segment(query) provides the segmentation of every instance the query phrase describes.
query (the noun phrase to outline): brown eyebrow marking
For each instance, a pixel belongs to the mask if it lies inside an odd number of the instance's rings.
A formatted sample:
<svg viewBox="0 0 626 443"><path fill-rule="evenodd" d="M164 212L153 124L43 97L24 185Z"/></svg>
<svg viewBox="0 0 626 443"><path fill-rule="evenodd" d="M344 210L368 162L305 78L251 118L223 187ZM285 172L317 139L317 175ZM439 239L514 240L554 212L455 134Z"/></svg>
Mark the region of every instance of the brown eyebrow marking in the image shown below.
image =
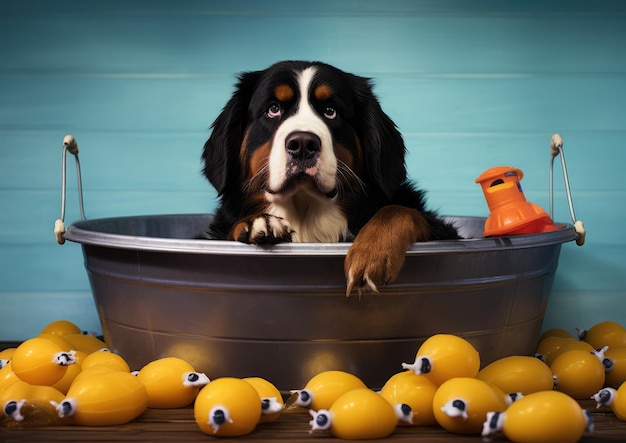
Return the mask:
<svg viewBox="0 0 626 443"><path fill-rule="evenodd" d="M314 94L317 100L322 101L328 100L332 95L332 89L327 85L324 84L317 86L314 92Z"/></svg>
<svg viewBox="0 0 626 443"><path fill-rule="evenodd" d="M274 92L277 99L282 102L286 102L292 100L294 97L294 93L293 89L289 86L285 84L281 84L276 87Z"/></svg>

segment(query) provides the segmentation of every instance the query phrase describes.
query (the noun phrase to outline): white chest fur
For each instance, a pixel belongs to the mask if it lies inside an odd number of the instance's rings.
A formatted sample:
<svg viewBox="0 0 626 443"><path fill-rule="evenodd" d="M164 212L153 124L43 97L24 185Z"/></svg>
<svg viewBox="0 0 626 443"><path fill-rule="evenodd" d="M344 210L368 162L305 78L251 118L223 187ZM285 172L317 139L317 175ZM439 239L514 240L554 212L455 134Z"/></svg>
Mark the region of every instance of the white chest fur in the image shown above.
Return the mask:
<svg viewBox="0 0 626 443"><path fill-rule="evenodd" d="M347 219L343 212L331 201L323 201L304 196L300 198L297 194L287 201L275 202L269 205L268 213L282 218L287 221L295 232L292 236L293 242L328 242L333 243L349 238Z"/></svg>

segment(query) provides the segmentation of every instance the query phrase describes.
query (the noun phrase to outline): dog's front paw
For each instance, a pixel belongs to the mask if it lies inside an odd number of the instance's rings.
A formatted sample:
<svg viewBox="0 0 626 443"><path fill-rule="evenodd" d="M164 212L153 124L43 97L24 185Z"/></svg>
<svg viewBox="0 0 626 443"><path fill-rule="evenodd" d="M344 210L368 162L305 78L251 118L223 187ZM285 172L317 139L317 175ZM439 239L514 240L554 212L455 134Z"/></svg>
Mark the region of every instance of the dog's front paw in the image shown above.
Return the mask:
<svg viewBox="0 0 626 443"><path fill-rule="evenodd" d="M349 296L355 288L360 296L362 291L377 293L379 286L388 284L394 280L398 275L404 263L405 254L405 250L385 247L381 248L381 244L376 242L356 241L349 250L344 263L344 268L347 281L346 296Z"/></svg>
<svg viewBox="0 0 626 443"><path fill-rule="evenodd" d="M404 264L407 248L416 241L425 241L429 239L429 226L427 220L415 209L394 205L389 205L380 209L361 230L357 235L345 259L344 269L347 280L347 291L345 295L349 296L353 289L357 289L360 294L363 289L378 292L378 286L390 283L396 279Z"/></svg>
<svg viewBox="0 0 626 443"><path fill-rule="evenodd" d="M263 244L275 244L283 242L291 242L294 231L286 220L280 217L269 214L263 214L261 215L240 221L233 229L233 236L235 240L245 243L260 245Z"/></svg>

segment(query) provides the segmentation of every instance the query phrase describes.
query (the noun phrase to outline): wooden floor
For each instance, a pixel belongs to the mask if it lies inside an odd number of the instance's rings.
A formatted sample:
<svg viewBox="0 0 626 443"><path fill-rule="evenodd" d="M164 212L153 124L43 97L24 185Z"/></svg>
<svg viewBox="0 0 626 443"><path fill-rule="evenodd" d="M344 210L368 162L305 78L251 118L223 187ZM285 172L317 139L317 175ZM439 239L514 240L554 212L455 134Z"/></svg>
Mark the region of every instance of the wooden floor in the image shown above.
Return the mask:
<svg viewBox="0 0 626 443"><path fill-rule="evenodd" d="M192 407L178 409L164 410L149 409L140 417L127 425L104 427L55 426L28 428L21 428L13 426L0 428L0 443L17 442L163 442L173 443L184 442L205 442L215 439L202 433L194 420ZM321 439L326 442L340 440L323 433L311 434L309 425L310 415L300 408L285 411L276 422L259 425L246 439L261 441L310 442ZM391 437L376 441L420 441L434 443L448 442L455 443L462 443L466 442L483 443L482 437L450 434L440 428L433 427L398 427ZM626 442L626 423L616 419L613 414L605 410L596 410L593 401L586 402L582 405L592 412L595 419L595 432L583 437L581 442ZM490 440L495 443L508 441L502 436L495 436Z"/></svg>
<svg viewBox="0 0 626 443"><path fill-rule="evenodd" d="M192 406L184 408L163 410L157 409L149 409L137 419L125 425L100 427L87 427L72 425L63 425L28 427L16 425L14 421L2 420L0 428L0 443L21 442L41 442L45 443L62 442L152 442L183 443L204 442L216 439L201 432L194 419ZM259 425L254 431L243 438L258 441L310 442L321 439L325 442L339 440L323 432L311 433L309 422L312 418L307 411L301 408L292 408L283 412L277 421ZM617 419L608 408L596 409L594 400L581 401L581 406L592 413L595 423L595 429L593 433L585 435L580 441L584 443L593 442L626 442L626 422ZM484 443L484 439L477 435L457 435L449 433L437 426L421 427L399 426L389 438L377 440L382 442L393 441L419 441L433 443L449 442L454 443L472 442L477 443ZM497 435L489 439L495 443L508 441L501 435ZM6 343L0 342L0 349L8 347Z"/></svg>

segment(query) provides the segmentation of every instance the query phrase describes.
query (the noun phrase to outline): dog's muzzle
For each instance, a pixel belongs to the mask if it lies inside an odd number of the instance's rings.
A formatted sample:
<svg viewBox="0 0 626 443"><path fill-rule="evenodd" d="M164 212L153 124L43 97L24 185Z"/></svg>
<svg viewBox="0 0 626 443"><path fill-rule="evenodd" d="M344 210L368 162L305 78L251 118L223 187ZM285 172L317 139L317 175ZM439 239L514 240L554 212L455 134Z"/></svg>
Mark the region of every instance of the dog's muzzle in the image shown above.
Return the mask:
<svg viewBox="0 0 626 443"><path fill-rule="evenodd" d="M320 173L324 166L320 164L322 151L322 142L320 137L313 132L305 131L293 131L286 136L284 144L285 151L287 155L285 180L282 185L280 191L268 191L273 195L284 190L302 186L306 187L315 186L321 194L331 199L335 197L338 192L334 183L325 183L323 178L326 174Z"/></svg>

